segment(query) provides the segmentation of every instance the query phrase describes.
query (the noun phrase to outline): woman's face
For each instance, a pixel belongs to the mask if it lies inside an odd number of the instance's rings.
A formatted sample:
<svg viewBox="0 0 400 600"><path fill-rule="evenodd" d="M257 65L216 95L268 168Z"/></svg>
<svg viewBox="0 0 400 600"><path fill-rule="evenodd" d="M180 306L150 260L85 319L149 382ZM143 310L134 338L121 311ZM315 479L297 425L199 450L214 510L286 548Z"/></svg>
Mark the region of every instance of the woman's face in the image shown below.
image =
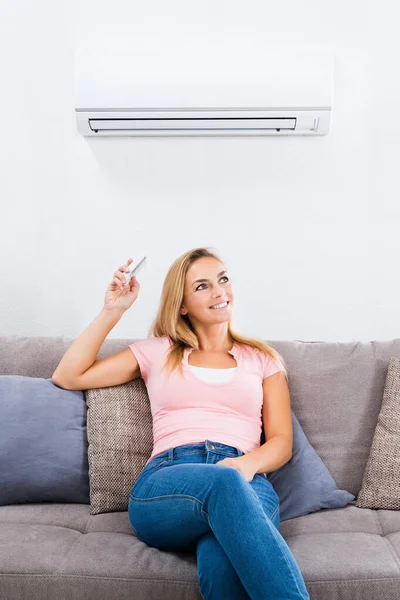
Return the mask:
<svg viewBox="0 0 400 600"><path fill-rule="evenodd" d="M191 319L207 324L222 323L230 320L234 295L230 278L223 264L216 259L211 257L202 257L193 263L187 272L184 291L183 305L180 311L182 315L188 314ZM209 307L219 304L227 302L227 307L214 309ZM202 278L206 281L197 281Z"/></svg>

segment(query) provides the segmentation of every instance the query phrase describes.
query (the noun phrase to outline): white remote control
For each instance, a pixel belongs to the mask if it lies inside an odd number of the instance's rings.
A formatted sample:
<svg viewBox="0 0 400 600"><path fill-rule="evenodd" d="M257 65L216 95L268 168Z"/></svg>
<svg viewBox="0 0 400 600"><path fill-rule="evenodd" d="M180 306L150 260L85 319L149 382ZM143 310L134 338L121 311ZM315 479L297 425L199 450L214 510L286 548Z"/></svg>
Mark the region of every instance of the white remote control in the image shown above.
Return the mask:
<svg viewBox="0 0 400 600"><path fill-rule="evenodd" d="M130 269L129 273L124 273L125 277L126 283L129 283L132 277L137 275L137 274L145 264L147 259L147 255L144 255L136 265L133 261L128 267Z"/></svg>

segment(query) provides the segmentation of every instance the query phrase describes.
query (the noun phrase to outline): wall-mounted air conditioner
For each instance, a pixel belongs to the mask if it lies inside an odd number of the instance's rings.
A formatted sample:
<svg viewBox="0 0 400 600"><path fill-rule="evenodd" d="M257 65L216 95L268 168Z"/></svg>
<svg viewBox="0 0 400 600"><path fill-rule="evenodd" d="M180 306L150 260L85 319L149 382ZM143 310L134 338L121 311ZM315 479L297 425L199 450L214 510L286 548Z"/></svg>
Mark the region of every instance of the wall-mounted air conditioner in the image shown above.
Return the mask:
<svg viewBox="0 0 400 600"><path fill-rule="evenodd" d="M117 136L294 135L326 135L330 129L333 100L333 57L329 52L279 48L271 49L263 55L249 53L241 60L228 55L204 54L193 60L182 51L182 55L171 58L168 51L155 53L106 48L99 45L79 48L75 58L75 107L78 131L85 136Z"/></svg>

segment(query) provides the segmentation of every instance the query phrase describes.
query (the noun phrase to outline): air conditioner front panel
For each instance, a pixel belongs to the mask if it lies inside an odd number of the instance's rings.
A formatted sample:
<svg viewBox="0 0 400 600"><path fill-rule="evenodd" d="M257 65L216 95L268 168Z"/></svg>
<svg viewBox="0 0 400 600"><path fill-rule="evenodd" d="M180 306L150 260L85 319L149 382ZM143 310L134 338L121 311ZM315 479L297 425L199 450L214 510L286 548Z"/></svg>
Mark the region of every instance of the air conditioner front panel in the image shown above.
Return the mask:
<svg viewBox="0 0 400 600"><path fill-rule="evenodd" d="M333 89L333 57L325 52L296 49L274 48L260 52L249 49L247 57L229 55L219 49L213 53L209 47L206 54L199 47L197 56L177 50L178 56L170 54L171 49L161 48L146 54L129 39L118 51L118 40L97 40L75 54L75 107L78 130L83 136L159 135L326 135L330 129Z"/></svg>
<svg viewBox="0 0 400 600"><path fill-rule="evenodd" d="M305 51L301 47L264 50L259 53L250 48L240 50L241 60L217 51L213 54L211 48L206 52L199 50L201 55L195 56L188 50L177 49L178 57L172 48L164 48L149 55L135 48L136 41L133 39L120 50L118 42L105 39L87 47L84 43L77 49L74 68L75 105L78 109L85 107L142 110L157 110L164 106L168 111L181 107L194 110L198 107L209 110L238 107L255 109L278 107L282 109L331 106L333 85L332 60L331 54L321 51Z"/></svg>

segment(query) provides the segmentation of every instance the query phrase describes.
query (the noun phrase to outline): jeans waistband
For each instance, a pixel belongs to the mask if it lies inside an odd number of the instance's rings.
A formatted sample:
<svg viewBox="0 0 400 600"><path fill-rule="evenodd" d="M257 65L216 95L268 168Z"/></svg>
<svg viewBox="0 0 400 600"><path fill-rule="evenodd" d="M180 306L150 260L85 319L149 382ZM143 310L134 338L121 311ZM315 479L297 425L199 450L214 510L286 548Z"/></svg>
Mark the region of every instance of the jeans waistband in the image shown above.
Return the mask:
<svg viewBox="0 0 400 600"><path fill-rule="evenodd" d="M184 445L171 448L155 456L154 458L159 458L163 457L167 458L171 461L174 458L182 456L198 454L206 454L209 452L214 452L220 454L224 454L236 456L242 456L245 452L234 446L228 445L215 441L206 439L203 443L200 443Z"/></svg>

